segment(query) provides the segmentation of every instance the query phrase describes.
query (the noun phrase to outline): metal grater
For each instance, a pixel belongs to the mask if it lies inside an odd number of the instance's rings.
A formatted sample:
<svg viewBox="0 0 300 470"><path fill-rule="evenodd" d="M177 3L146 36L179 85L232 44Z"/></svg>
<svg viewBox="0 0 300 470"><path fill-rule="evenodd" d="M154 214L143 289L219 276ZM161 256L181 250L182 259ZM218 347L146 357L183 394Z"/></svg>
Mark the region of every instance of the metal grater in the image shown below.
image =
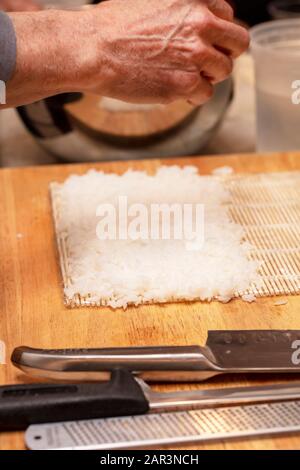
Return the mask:
<svg viewBox="0 0 300 470"><path fill-rule="evenodd" d="M30 426L26 432L25 437L27 447L32 450L50 449L73 450L118 450L144 448L178 444L195 443L224 439L238 438L289 433L300 431L300 400L285 402L195 410L191 411L138 416L134 417L113 418Z"/></svg>

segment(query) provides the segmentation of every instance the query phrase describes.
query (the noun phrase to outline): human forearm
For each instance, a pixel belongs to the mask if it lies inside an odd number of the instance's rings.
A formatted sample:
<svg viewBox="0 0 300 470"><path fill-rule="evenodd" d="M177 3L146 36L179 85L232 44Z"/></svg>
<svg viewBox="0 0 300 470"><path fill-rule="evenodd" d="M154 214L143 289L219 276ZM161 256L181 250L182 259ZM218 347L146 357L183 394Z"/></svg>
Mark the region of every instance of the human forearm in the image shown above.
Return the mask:
<svg viewBox="0 0 300 470"><path fill-rule="evenodd" d="M213 94L213 85L228 77L232 70L233 60L247 48L249 39L247 32L233 22L233 12L224 0L140 0L127 0L124 10L124 0L111 0L82 11L60 11L50 10L42 12L11 14L17 37L17 61L15 73L7 85L7 102L9 107L38 100L47 96L72 91L91 92L131 102L154 103L166 103L179 99L186 99L195 104L203 104Z"/></svg>
<svg viewBox="0 0 300 470"><path fill-rule="evenodd" d="M15 72L7 84L7 106L14 106L31 102L56 94L65 92L80 91L84 88L83 75L88 72L91 63L95 62L94 57L90 57L86 46L87 38L87 27L84 12L72 11L48 10L35 13L11 13L10 17L14 25L17 41L17 56Z"/></svg>

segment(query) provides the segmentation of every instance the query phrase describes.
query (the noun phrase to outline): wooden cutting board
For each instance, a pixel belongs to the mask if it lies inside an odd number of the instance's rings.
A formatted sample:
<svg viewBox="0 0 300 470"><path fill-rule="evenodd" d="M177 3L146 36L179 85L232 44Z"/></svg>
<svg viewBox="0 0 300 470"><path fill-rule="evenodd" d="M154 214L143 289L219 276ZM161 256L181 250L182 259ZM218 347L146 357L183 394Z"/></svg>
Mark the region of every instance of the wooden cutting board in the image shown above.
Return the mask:
<svg viewBox="0 0 300 470"><path fill-rule="evenodd" d="M51 181L62 181L71 173L83 173L91 167L121 173L130 168L153 171L161 164L197 165L202 173L210 173L213 169L228 164L238 172L260 172L300 170L300 154L289 153L274 155L242 155L218 157L185 158L169 160L155 160L114 163L69 165L0 170L0 290L1 294L0 339L7 345L7 365L0 365L0 384L32 382L9 363L9 357L14 347L21 345L43 348L111 347L124 346L205 344L208 329L300 329L300 297L289 297L286 305L277 307L273 298L260 299L254 304L248 304L237 300L225 305L215 302L211 304L199 303L143 306L122 311L112 311L106 308L68 310L63 303L60 273L51 214L48 186ZM295 449L300 447L300 435L281 438L224 442L188 447L192 449ZM219 378L198 386L204 388L256 384L284 380L279 377L241 377ZM0 449L24 449L22 433L0 434ZM187 387L174 385L159 388L171 390Z"/></svg>

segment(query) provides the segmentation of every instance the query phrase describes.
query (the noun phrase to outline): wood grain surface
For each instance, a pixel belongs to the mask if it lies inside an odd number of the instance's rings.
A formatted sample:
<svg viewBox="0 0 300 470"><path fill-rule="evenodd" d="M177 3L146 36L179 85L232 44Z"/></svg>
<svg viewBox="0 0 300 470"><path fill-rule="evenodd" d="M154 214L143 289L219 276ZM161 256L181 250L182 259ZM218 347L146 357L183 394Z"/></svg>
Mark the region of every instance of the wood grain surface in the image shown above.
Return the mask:
<svg viewBox="0 0 300 470"><path fill-rule="evenodd" d="M108 172L123 173L127 168L144 169L151 172L162 164L197 165L202 173L208 173L219 166L230 165L238 172L260 172L300 170L300 154L289 153L274 155L245 155L157 160L94 164L67 165L18 169L4 169L0 171L0 294L1 298L0 329L0 340L5 342L7 349L6 365L0 365L0 384L25 383L32 380L21 373L10 364L9 356L16 346L25 345L41 348L74 348L158 345L181 345L204 344L208 329L300 329L300 298L290 296L286 305L276 306L273 298L260 299L252 305L237 300L225 305L216 302L143 306L122 311L113 311L107 308L97 309L67 309L63 303L60 272L52 220L48 186L51 181L62 181L71 173L83 173L92 166ZM206 445L185 447L192 449L300 449L300 435L287 437L221 442ZM208 383L193 386L206 388L265 383L296 379L296 377L250 377L240 376L228 378L217 378ZM0 449L24 449L24 442L22 433L0 434ZM169 385L159 388L173 390L189 386Z"/></svg>

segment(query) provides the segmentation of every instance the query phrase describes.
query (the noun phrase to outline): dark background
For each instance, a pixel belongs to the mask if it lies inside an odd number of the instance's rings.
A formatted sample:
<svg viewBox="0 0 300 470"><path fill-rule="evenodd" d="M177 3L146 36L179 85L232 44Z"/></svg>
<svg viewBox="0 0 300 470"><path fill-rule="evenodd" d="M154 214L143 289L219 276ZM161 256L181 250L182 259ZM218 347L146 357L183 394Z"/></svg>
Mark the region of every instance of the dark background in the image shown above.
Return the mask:
<svg viewBox="0 0 300 470"><path fill-rule="evenodd" d="M267 6L270 0L234 0L229 2L235 7L236 15L238 18L246 22L250 25L253 25L265 21L269 19L267 12Z"/></svg>

